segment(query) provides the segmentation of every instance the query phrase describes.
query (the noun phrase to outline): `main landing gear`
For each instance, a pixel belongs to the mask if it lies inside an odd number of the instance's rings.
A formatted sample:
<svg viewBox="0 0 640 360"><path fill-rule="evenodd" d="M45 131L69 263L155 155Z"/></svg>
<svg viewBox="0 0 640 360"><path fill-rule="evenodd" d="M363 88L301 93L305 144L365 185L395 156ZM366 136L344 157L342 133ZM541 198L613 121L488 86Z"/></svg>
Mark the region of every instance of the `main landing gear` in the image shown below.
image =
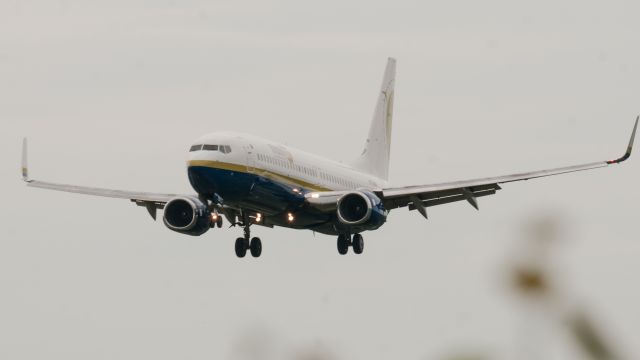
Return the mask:
<svg viewBox="0 0 640 360"><path fill-rule="evenodd" d="M222 228L223 224L223 218L217 211L213 211L211 214L211 222L210 227L213 228L217 227L218 228Z"/></svg>
<svg viewBox="0 0 640 360"><path fill-rule="evenodd" d="M252 256L257 258L261 255L262 251L262 247L261 238L257 237L250 238L250 224L246 224L244 227L244 237L240 237L236 239L235 245L235 249L236 255L240 258L245 257L248 249Z"/></svg>
<svg viewBox="0 0 640 360"><path fill-rule="evenodd" d="M339 254L343 255L347 254L350 245L353 249L354 253L359 254L363 253L364 247L364 242L363 238L361 234L355 234L352 236L348 234L342 234L338 236L337 243L337 247Z"/></svg>

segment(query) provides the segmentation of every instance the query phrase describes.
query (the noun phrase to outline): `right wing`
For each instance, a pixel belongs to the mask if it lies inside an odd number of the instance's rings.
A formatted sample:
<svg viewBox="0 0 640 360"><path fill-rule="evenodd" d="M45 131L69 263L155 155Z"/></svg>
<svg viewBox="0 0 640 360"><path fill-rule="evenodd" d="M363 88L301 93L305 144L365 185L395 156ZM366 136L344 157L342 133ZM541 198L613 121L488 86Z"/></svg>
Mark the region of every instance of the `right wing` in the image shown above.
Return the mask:
<svg viewBox="0 0 640 360"><path fill-rule="evenodd" d="M569 173L605 167L621 163L630 157L640 116L636 120L628 146L624 155L618 159L544 170L514 174L502 176L459 181L435 184L382 189L378 193L386 208L390 210L401 207L407 207L411 210L417 210L426 218L426 207L434 206L459 201L468 201L474 208L478 209L477 197L492 195L501 188L499 184Z"/></svg>
<svg viewBox="0 0 640 360"><path fill-rule="evenodd" d="M165 204L171 199L177 196L183 196L185 195L141 192L90 187L66 184L61 184L35 180L29 178L27 160L27 139L23 139L22 160L22 177L28 186L45 189L59 191L89 195L115 198L128 199L140 206L145 206L151 216L156 220L156 210L164 208Z"/></svg>

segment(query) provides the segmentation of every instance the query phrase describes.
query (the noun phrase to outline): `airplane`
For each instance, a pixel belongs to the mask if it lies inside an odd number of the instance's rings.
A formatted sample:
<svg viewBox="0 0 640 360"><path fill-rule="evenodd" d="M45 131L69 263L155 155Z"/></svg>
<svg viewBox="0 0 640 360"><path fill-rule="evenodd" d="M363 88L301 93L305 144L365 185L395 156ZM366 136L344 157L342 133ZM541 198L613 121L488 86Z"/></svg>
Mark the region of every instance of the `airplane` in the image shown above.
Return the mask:
<svg viewBox="0 0 640 360"><path fill-rule="evenodd" d="M217 132L205 135L194 141L189 148L187 164L187 175L195 194L168 194L128 191L52 183L30 179L27 163L27 139L23 139L22 160L22 178L30 187L106 197L127 199L145 208L155 221L158 209L163 209L163 222L169 229L186 235L199 236L216 227L223 227L223 215L230 224L243 228L243 235L235 240L235 254L242 259L249 251L253 257L259 257L263 251L260 237L251 237L251 227L255 225L272 228L276 226L311 231L337 237L338 254L345 255L351 247L355 254L362 254L364 247L363 232L376 230L384 224L390 211L402 207L414 210L427 219L427 208L464 200L478 210L478 198L494 194L506 183L606 167L624 162L630 157L640 115L636 119L626 152L618 159L502 176L405 187L393 187L388 183L396 62L394 58L388 58L369 131L361 155L347 164L334 161L255 136L233 132Z"/></svg>

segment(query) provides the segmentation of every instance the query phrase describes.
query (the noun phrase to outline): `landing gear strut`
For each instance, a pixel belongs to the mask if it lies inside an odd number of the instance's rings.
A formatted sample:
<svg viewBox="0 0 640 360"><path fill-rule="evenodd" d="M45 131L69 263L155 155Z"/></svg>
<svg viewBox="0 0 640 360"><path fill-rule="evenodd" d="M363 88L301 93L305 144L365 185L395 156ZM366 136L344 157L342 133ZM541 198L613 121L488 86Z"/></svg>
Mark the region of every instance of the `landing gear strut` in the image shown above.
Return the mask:
<svg viewBox="0 0 640 360"><path fill-rule="evenodd" d="M261 255L262 251L262 245L260 237L255 237L251 238L250 233L250 227L251 223L247 221L244 221L244 237L240 237L236 239L235 246L235 250L236 254L239 258L243 258L249 249L252 256L257 258Z"/></svg>
<svg viewBox="0 0 640 360"><path fill-rule="evenodd" d="M339 234L337 241L337 248L340 255L344 255L348 253L348 249L351 245L355 254L361 254L364 249L364 242L363 238L361 234L355 234L352 236L348 234Z"/></svg>

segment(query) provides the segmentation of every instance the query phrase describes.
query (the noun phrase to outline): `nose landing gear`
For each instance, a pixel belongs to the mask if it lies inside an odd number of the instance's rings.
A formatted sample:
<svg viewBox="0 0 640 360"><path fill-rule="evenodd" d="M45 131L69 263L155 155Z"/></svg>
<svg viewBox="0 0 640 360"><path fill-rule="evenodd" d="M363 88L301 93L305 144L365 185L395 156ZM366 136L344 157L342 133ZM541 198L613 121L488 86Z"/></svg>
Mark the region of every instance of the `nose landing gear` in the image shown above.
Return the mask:
<svg viewBox="0 0 640 360"><path fill-rule="evenodd" d="M211 216L211 228L216 228L214 227L221 228L222 228L223 224L223 219L221 215L216 212L213 212Z"/></svg>

